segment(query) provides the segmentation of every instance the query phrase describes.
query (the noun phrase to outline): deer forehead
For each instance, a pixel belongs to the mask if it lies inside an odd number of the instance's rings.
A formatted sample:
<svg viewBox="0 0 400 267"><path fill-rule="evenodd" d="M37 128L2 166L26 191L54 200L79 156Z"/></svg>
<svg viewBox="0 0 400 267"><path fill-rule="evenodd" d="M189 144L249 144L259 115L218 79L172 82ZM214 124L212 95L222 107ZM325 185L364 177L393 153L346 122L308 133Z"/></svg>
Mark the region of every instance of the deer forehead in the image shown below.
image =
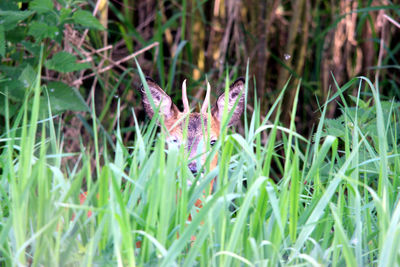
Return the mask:
<svg viewBox="0 0 400 267"><path fill-rule="evenodd" d="M189 115L188 128L188 133L191 134L195 134L202 133L202 128L206 129L207 127L207 118L202 116L198 113L194 113Z"/></svg>
<svg viewBox="0 0 400 267"><path fill-rule="evenodd" d="M170 130L169 132L174 135L178 137L182 137L184 131L184 127L185 127L187 123L187 137L190 141L195 138L203 136L203 129L204 133L208 133L207 126L208 128L208 119L210 119L211 126L210 129L210 137L215 137L216 139L219 135L219 125L217 121L212 117L208 118L200 113L190 113L188 116L188 122L186 122L184 118L181 123L176 127Z"/></svg>

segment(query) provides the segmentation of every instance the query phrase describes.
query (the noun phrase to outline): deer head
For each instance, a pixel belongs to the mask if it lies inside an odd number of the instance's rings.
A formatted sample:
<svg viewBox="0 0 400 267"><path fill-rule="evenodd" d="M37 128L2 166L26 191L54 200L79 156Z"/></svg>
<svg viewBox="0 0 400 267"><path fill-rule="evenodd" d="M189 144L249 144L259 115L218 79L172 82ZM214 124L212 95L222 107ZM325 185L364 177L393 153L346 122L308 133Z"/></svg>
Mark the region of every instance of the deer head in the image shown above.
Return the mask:
<svg viewBox="0 0 400 267"><path fill-rule="evenodd" d="M216 142L220 134L220 127L225 106L225 94L220 95L211 110L211 116L208 116L208 107L210 96L210 86L208 82L206 96L201 108L200 112L191 112L190 109L186 91L186 79L183 83L182 90L183 111L181 112L166 93L150 78L145 78L150 91L152 100L160 115L164 117L165 125L169 133L168 142L172 142L180 145L184 145L190 159L194 158L199 153L198 148L200 143L210 137L209 141L211 146ZM232 126L238 122L244 109L244 79L239 77L230 87L227 105L228 114L235 107L233 114L227 126ZM142 84L140 91L142 97L142 101L145 111L151 119L155 112ZM188 166L191 172L196 174L200 168L195 161L190 161ZM210 168L214 169L218 161L217 155L211 160ZM184 127L187 125L186 140L183 140ZM206 157L204 154L201 158L201 164L204 164ZM207 129L209 119L211 127ZM236 100L239 103L235 106ZM200 151L201 154L207 151ZM207 147L203 144L203 148Z"/></svg>

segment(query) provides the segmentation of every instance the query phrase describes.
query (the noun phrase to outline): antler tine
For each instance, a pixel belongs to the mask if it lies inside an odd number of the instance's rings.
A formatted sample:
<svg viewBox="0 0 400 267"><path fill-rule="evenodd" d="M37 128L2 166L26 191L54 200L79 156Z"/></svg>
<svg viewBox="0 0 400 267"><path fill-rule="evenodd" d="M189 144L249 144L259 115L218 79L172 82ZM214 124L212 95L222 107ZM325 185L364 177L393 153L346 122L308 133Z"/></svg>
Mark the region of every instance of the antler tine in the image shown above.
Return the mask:
<svg viewBox="0 0 400 267"><path fill-rule="evenodd" d="M186 78L183 82L182 87L182 99L184 108L183 112L186 113L188 113L190 110L189 104L187 96L186 83Z"/></svg>
<svg viewBox="0 0 400 267"><path fill-rule="evenodd" d="M206 114L207 112L208 107L210 98L210 94L211 88L209 83L207 80L207 89L205 98L201 109L201 113Z"/></svg>

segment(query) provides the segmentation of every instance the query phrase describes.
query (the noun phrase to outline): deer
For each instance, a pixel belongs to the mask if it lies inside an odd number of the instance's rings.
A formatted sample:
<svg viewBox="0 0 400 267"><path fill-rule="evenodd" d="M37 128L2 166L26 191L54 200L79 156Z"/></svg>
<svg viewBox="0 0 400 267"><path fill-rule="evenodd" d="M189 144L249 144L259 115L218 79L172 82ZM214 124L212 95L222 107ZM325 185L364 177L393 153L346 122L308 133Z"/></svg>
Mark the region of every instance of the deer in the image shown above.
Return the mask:
<svg viewBox="0 0 400 267"><path fill-rule="evenodd" d="M171 99L158 84L151 79L147 77L146 80L151 96L154 105L152 105L150 100L143 85L140 87L140 91L142 102L145 112L151 120L157 110L163 118L166 128L168 132L167 143L173 143L179 146L184 145L189 158L188 169L196 176L201 168L201 166L197 166L196 160L190 160L198 156L198 148L201 141L208 139L211 148L220 137L220 129L225 107L228 114L234 109L231 117L227 125L228 127L236 125L239 121L244 110L244 92L245 82L244 78L239 78L230 85L228 99L227 103L225 103L225 93L223 93L217 98L216 102L211 108L210 115L208 111L210 99L211 87L207 81L207 89L204 101L199 112L192 112L190 108L187 96L186 84L186 80L183 81L182 88L182 93L183 111L181 112ZM216 167L218 162L218 152L210 161L210 171ZM205 151L201 151L204 153L201 157L200 163L204 166L206 158ZM210 185L210 195L213 189L214 178ZM186 140L184 140L184 135L185 127L187 127L186 136ZM207 128L209 120L211 127ZM202 145L204 149L208 146ZM157 108L154 111L153 107Z"/></svg>

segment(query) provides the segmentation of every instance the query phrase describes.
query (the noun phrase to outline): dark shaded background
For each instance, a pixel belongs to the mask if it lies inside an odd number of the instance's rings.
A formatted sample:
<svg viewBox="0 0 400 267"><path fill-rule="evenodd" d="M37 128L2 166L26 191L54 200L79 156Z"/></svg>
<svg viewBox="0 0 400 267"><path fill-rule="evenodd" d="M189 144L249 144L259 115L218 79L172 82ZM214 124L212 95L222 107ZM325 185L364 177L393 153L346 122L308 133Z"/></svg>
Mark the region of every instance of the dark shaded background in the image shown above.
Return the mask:
<svg viewBox="0 0 400 267"><path fill-rule="evenodd" d="M27 1L18 6L13 0L5 0L0 7L14 9L18 12L25 10L34 10L24 21L13 21L16 30L6 31L7 46L0 47L4 54L0 74L2 85L8 82L7 78L21 79L20 74L28 63L35 69L39 64L40 45L44 45L44 62L52 61L54 55L61 51L73 55L79 64L87 64L90 68L63 72L57 71L57 65L50 68L44 63L41 80L43 86L60 81L72 88L78 88L89 111L93 100L100 129L111 145L119 108L120 112L119 119L125 142L131 140L134 133L133 109L140 122L146 121L138 90L140 82L135 58L147 76L152 77L171 96L178 107L182 107L181 96L181 83L187 78L189 100L193 108L203 101L207 77L212 87L212 101L223 91L226 74L232 79L244 76L248 65L250 83L247 110L250 115L254 108L254 101L258 101L262 114L266 114L290 77L290 82L283 101L283 110L280 120L284 125L288 125L296 88L301 78L301 85L296 116L296 131L308 137L320 116L319 106L326 101L328 96L338 92L333 79L341 86L356 76L365 76L375 83L379 76L379 90L384 99L399 99L400 6L398 2L382 0L337 1L321 0L275 0L271 1L251 0L202 0L184 1L128 0L94 0L83 2L43 1L49 5L48 10L41 6L34 6L34 1ZM74 151L81 146L79 136L88 142L91 138L87 130L91 124L91 114L80 109L74 109L59 97L60 107L69 111L62 114L66 147ZM53 35L33 25L43 25L51 29L67 9L70 13L70 22L57 25L62 34ZM14 85L16 93L20 88L21 94L13 100L14 114L22 104L26 88ZM327 117L332 118L341 113L338 109L341 100L331 101L328 107ZM75 17L78 12L86 12L95 15L106 30L94 19ZM356 82L347 90L346 95L357 93L358 86ZM370 99L370 90L361 90L363 99ZM243 131L240 124L237 131Z"/></svg>
<svg viewBox="0 0 400 267"><path fill-rule="evenodd" d="M399 6L389 1L321 1L300 0L286 1L282 0L268 1L251 0L247 1L157 1L151 0L137 1L110 1L109 19L113 21L122 13L125 21L110 23L110 39L118 43L120 28L124 29L127 37L119 42L121 47L115 57L123 57L153 42L160 43L157 48L138 56L138 61L146 74L158 81L167 91L175 97L175 102L180 101L180 87L183 79L189 79L189 93L194 101L201 100L205 85L205 74L211 82L215 94L222 90L225 71L229 70L230 77L245 76L247 61L251 80L249 110L252 109L253 88L256 88L262 111L265 114L291 75L290 88L285 95L285 110L289 111L294 97L295 89L300 77L302 81L297 116L297 129L306 135L319 115L317 102L324 103L329 91L336 92L332 74L340 86L354 77L362 75L371 78L374 82L378 64L380 68L380 92L388 98L399 98L398 56L400 29L384 16L399 20ZM168 73L171 69L173 58L178 52L173 84L168 83ZM337 109L337 103L332 101L328 111L328 117L334 117ZM282 121L286 124L291 114L284 111ZM381 52L381 63L378 62L381 41L383 45ZM183 41L188 40L181 51L177 52ZM395 64L395 68L384 67ZM137 93L132 99L136 102ZM354 93L357 87L348 93ZM136 87L138 79L134 78Z"/></svg>

